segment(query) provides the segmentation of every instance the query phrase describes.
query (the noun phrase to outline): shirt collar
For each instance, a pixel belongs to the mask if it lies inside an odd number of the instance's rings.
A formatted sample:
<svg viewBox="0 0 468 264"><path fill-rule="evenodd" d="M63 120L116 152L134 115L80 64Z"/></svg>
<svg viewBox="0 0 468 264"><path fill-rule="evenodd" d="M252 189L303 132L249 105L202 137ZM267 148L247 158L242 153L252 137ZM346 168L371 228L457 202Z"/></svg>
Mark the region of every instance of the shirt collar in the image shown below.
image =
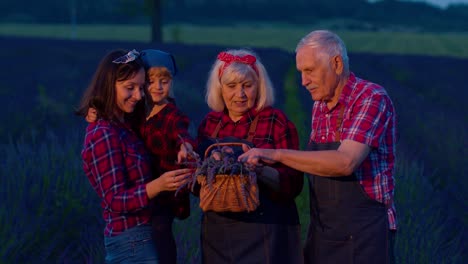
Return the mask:
<svg viewBox="0 0 468 264"><path fill-rule="evenodd" d="M352 92L354 87L355 87L356 82L356 78L353 72L350 72L350 74L346 83L344 87L343 88L342 92L338 101L338 105L339 104L347 105L351 99Z"/></svg>
<svg viewBox="0 0 468 264"><path fill-rule="evenodd" d="M351 95L353 90L353 87L355 87L356 79L354 73L350 72L350 74L346 83L344 86L337 103L332 109L328 109L327 104L327 103L323 101L319 102L319 108L321 112L325 113L330 112L338 106L343 105L347 105L351 99Z"/></svg>
<svg viewBox="0 0 468 264"><path fill-rule="evenodd" d="M255 117L258 113L259 112L255 109L257 108L252 108L245 113L242 116L238 121L234 122L229 116L227 109L226 108L223 112L223 114L221 117L221 121L223 126L229 123L233 123L240 124L252 122Z"/></svg>

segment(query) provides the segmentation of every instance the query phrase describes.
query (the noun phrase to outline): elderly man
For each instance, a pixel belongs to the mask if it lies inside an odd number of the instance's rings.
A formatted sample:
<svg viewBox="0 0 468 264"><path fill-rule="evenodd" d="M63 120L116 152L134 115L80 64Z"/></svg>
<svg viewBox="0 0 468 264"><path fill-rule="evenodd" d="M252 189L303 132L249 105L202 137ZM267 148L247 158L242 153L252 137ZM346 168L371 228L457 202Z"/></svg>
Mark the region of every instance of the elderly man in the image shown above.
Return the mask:
<svg viewBox="0 0 468 264"><path fill-rule="evenodd" d="M310 213L311 221L304 251L306 263L389 263L393 261L393 239L396 228L396 217L393 199L394 193L394 174L396 131L395 111L391 100L383 87L357 77L349 70L346 48L342 40L334 33L324 30L318 30L310 33L299 42L296 49L296 66L301 75L303 85L310 93L315 102L312 111L312 125L308 148L304 151L285 149L252 149L240 156L238 160L254 164L279 162L308 174L310 187Z"/></svg>

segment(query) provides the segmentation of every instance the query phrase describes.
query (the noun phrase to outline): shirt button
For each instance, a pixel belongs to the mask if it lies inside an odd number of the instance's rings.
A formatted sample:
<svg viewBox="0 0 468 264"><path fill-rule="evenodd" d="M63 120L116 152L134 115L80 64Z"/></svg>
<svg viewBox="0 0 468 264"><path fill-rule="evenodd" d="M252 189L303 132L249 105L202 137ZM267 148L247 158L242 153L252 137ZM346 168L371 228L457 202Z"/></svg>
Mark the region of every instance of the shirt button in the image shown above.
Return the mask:
<svg viewBox="0 0 468 264"><path fill-rule="evenodd" d="M325 136L321 136L323 137L320 139L325 140Z"/></svg>
<svg viewBox="0 0 468 264"><path fill-rule="evenodd" d="M329 114L324 115L327 117L329 117Z"/></svg>

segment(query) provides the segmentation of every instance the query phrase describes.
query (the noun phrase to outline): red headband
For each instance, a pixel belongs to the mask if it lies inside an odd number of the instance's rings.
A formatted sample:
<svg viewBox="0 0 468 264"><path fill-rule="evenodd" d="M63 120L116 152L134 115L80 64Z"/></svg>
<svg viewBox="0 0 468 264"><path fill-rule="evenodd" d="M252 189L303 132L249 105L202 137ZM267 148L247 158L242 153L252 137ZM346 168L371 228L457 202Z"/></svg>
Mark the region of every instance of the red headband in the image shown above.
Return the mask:
<svg viewBox="0 0 468 264"><path fill-rule="evenodd" d="M252 55L248 55L240 56L233 55L226 52L222 52L218 54L217 59L224 62L224 65L219 68L219 72L218 75L220 79L225 69L226 68L233 62L237 62L246 64L250 66L255 72L259 77L259 73L257 68L255 64L256 60L256 57Z"/></svg>

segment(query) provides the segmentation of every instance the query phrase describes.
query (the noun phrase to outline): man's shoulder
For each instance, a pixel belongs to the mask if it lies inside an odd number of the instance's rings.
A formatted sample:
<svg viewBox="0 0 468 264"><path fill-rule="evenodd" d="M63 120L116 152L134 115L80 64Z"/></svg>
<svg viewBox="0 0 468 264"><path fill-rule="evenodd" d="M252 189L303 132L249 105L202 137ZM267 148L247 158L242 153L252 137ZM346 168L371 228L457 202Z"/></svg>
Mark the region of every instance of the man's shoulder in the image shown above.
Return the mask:
<svg viewBox="0 0 468 264"><path fill-rule="evenodd" d="M354 89L353 89L355 93L357 93L361 95L370 95L368 96L377 95L384 95L388 96L388 94L385 88L381 85L371 81L364 79L360 78L356 76L353 85Z"/></svg>

